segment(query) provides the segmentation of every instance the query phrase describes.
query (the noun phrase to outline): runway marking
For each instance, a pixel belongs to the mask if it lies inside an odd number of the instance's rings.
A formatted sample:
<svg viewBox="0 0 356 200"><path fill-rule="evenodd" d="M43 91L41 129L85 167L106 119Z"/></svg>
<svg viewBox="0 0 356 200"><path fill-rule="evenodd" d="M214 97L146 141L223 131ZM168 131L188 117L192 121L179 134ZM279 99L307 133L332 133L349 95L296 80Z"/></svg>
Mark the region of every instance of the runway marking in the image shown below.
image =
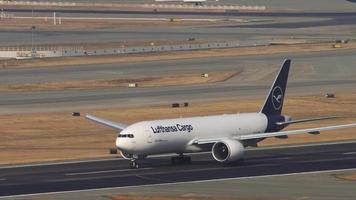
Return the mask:
<svg viewBox="0 0 356 200"><path fill-rule="evenodd" d="M134 21L170 21L170 18L155 18L151 17L141 18L135 17L131 18L119 17L121 18L107 17L61 17L62 19L75 20L109 20ZM217 21L221 19L211 18L183 18L179 20L186 21L208 21L206 22ZM45 17L32 17L20 16L22 17L17 16L12 18L19 19L34 19L32 18L39 19L45 19ZM243 19L229 19L231 20L240 22Z"/></svg>
<svg viewBox="0 0 356 200"><path fill-rule="evenodd" d="M329 161L333 161L348 160L354 160L354 158L338 158L336 159L324 159L314 160L300 161L296 162L299 163L309 163L320 162Z"/></svg>
<svg viewBox="0 0 356 200"><path fill-rule="evenodd" d="M0 181L6 181L8 179L2 178L0 178Z"/></svg>
<svg viewBox="0 0 356 200"><path fill-rule="evenodd" d="M119 172L136 171L141 170L139 171L145 170L152 169L154 168L141 168L137 169L127 169L113 170L109 170L97 171L85 172L71 173L67 173L64 175L68 176L83 175L99 174L106 173Z"/></svg>
<svg viewBox="0 0 356 200"><path fill-rule="evenodd" d="M21 195L16 195L4 196L0 197L0 199L16 197L26 197L31 196L50 195L59 194L70 193L87 192L94 191L113 190L117 189L136 188L141 187L160 186L173 185L191 183L199 183L212 182L221 181L238 180L242 180L258 178L280 177L286 176L303 175L313 174L326 173L330 173L348 171L352 171L356 170L356 168L351 168L347 169L327 170L314 171L308 172L304 172L288 173L284 174L266 175L257 176L243 177L228 178L216 179L205 180L193 181L186 181L170 183L162 183L154 184L140 185L130 186L112 187L93 189L75 190L67 191L55 192L37 193Z"/></svg>
<svg viewBox="0 0 356 200"><path fill-rule="evenodd" d="M119 157L115 158L110 158L94 159L84 160L66 161L61 162L45 163L28 164L20 165L6 166L0 167L0 169L6 169L23 168L28 167L47 166L59 165L74 164L80 164L85 163L100 162L111 161L122 160L126 160L126 159ZM154 158L167 157L172 156L177 154L163 154L161 155L156 155L148 157L150 158ZM186 155L194 155L211 154L211 152L199 152L197 153L190 153Z"/></svg>
<svg viewBox="0 0 356 200"><path fill-rule="evenodd" d="M342 154L346 155L349 155L356 154L356 152L349 152L345 153Z"/></svg>
<svg viewBox="0 0 356 200"><path fill-rule="evenodd" d="M279 149L296 148L308 147L319 146L329 145L346 144L351 144L356 143L356 140L351 140L349 141L331 142L326 142L306 144L296 145L277 146L267 147L259 147L251 149L247 149L247 150L252 151L264 150L275 149Z"/></svg>
<svg viewBox="0 0 356 200"><path fill-rule="evenodd" d="M104 173L117 172L133 171L149 169L155 169L153 168L140 168L138 169L126 169L116 170L112 170L93 172L84 172L72 173L64 174L67 176L83 175L96 174ZM206 168L184 169L178 171L180 172L197 172L202 171L217 170L221 170L221 167L214 167L210 168ZM245 168L250 167L248 168L255 167L260 167L275 166L275 164L265 163L263 164L256 165L250 166L241 166L235 167L236 169ZM168 174L172 172L170 171L165 171L165 172L145 173L140 175L140 176L151 175ZM75 179L69 179L72 180L91 180L91 178L77 178ZM120 175L112 175L109 177L118 177L125 176L128 174L124 174ZM65 180L69 180L67 179L62 179ZM101 177L104 178L106 177ZM59 180L54 180L57 181Z"/></svg>
<svg viewBox="0 0 356 200"><path fill-rule="evenodd" d="M271 158L265 157L267 158L256 158L256 159L252 157L253 158L249 158L245 160L254 161L266 161L281 160L287 160L291 158L289 157L285 157Z"/></svg>
<svg viewBox="0 0 356 200"><path fill-rule="evenodd" d="M166 180L157 178L153 178L147 177L143 175L137 175L136 177L147 180L152 180L162 182L169 182L169 180Z"/></svg>

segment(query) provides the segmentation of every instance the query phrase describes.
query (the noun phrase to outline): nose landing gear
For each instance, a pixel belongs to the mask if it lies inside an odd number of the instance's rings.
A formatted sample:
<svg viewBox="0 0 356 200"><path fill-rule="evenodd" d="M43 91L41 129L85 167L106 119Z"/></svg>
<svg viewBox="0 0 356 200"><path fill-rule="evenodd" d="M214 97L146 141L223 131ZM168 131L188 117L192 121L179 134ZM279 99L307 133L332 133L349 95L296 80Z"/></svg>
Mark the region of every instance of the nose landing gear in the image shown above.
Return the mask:
<svg viewBox="0 0 356 200"><path fill-rule="evenodd" d="M137 160L131 160L130 163L130 167L129 165L130 169L138 169L139 168L139 164L135 161Z"/></svg>
<svg viewBox="0 0 356 200"><path fill-rule="evenodd" d="M138 169L140 167L137 161L138 160L143 159L147 156L143 155L141 155L131 154L126 152L120 151L121 156L125 159L128 160L130 160L129 167L131 169Z"/></svg>

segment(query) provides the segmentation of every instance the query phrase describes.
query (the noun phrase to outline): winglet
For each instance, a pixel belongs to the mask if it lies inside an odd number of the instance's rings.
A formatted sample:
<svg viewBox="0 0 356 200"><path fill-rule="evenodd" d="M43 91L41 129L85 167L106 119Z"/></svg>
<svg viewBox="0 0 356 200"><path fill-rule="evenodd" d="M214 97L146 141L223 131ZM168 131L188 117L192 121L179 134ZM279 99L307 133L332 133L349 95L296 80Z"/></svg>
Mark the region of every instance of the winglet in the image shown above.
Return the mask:
<svg viewBox="0 0 356 200"><path fill-rule="evenodd" d="M287 84L288 77L291 61L290 59L286 59L282 65L278 74L267 96L264 104L260 112L264 114L269 116L274 115L281 115L284 100L285 92Z"/></svg>

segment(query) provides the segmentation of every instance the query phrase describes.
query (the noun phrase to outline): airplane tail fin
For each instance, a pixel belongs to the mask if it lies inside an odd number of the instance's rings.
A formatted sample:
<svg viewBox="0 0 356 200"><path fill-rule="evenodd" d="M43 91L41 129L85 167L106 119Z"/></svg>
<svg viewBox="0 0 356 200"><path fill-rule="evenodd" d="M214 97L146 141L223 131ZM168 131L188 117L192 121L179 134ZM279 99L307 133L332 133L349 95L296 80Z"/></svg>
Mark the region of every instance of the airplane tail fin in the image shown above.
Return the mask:
<svg viewBox="0 0 356 200"><path fill-rule="evenodd" d="M288 77L291 61L290 59L286 59L282 65L278 74L267 96L264 104L260 112L268 116L275 115L281 115L284 100L285 92L287 84Z"/></svg>

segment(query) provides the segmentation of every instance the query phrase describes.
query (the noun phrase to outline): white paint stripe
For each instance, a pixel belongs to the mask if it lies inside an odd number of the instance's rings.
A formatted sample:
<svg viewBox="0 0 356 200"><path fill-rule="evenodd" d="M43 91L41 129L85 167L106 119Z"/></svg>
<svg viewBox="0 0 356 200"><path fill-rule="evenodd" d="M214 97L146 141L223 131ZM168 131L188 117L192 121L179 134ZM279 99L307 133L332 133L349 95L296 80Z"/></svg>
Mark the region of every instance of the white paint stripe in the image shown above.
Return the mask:
<svg viewBox="0 0 356 200"><path fill-rule="evenodd" d="M41 166L49 166L56 165L73 164L87 163L94 162L112 161L117 160L123 160L123 158L103 158L101 159L93 159L85 160L67 161L60 162L44 163L27 164L21 165L13 165L0 167L0 169L18 168L32 167Z"/></svg>
<svg viewBox="0 0 356 200"><path fill-rule="evenodd" d="M0 178L0 181L6 181L8 179L2 178Z"/></svg>
<svg viewBox="0 0 356 200"><path fill-rule="evenodd" d="M101 162L108 161L121 160L125 160L122 158L101 158L99 159L80 160L70 161L57 162L47 163L37 163L33 164L15 165L4 166L0 167L0 169L19 168L29 167L42 166L62 165L69 164L78 164L82 163ZM352 141L331 142L323 143L314 143L310 144L294 145L283 146L265 147L250 149L245 149L248 151L259 151L275 149L299 148L317 146L331 145L342 144L349 144L356 143L356 139ZM177 154L163 154L165 155L160 155L150 156L150 158L154 158L171 156ZM210 152L201 152L199 153L191 153L186 155L195 155L210 154Z"/></svg>
<svg viewBox="0 0 356 200"><path fill-rule="evenodd" d="M282 160L287 160L291 158L289 157L284 157L270 158L269 157L263 158L253 158L252 156L251 160L256 161L267 161Z"/></svg>
<svg viewBox="0 0 356 200"><path fill-rule="evenodd" d="M356 154L356 152L349 152L345 153L342 154L346 155L349 155Z"/></svg>
<svg viewBox="0 0 356 200"><path fill-rule="evenodd" d="M62 20L112 20L131 21L171 21L171 19L169 18L157 18L145 17L147 18L129 17L125 18L123 17L119 18L107 17L61 17ZM184 18L178 20L185 21L209 21L207 22L214 21L220 21L223 19L215 18ZM33 17L19 16L15 16L11 18L18 19L45 19L45 17ZM242 21L242 19L231 19L237 21Z"/></svg>
<svg viewBox="0 0 356 200"><path fill-rule="evenodd" d="M303 144L293 145L279 146L265 147L261 147L252 149L248 149L248 150L253 151L263 150L276 149L283 149L294 148L298 148L318 146L332 145L343 144L356 144L356 140L352 140L350 141L345 141L331 142L319 143Z"/></svg>
<svg viewBox="0 0 356 200"><path fill-rule="evenodd" d="M154 169L152 168L141 168L139 169L129 169L113 170L103 171L96 173L97 172L90 173L92 172L85 173L87 172L82 173L72 173L66 174L64 175L70 176L73 174L73 176L76 175L81 175L94 174L107 173L105 172L111 173L109 172L123 171L127 171L145 169ZM212 168L200 168L184 170L180 170L179 172L198 172L212 170L218 170L223 169L220 167L216 167ZM264 164L255 165L251 166L240 166L236 169L245 168L250 168L261 167L274 166L275 164L268 163L264 163ZM162 171L164 172L159 172L155 173L155 175L168 174L172 173L170 172L172 171ZM84 178L80 179L76 178L77 179L69 179L71 180L91 180L91 178ZM116 176L112 175L109 177L122 177L120 176ZM142 174L145 175L152 175L150 174ZM67 180L69 180L68 179L64 179ZM56 179L55 181L57 181Z"/></svg>
<svg viewBox="0 0 356 200"><path fill-rule="evenodd" d="M113 170L97 171L86 172L70 173L64 174L67 176L83 175L98 174L106 173L119 172L136 171L138 171L139 169L139 171L152 169L154 168L141 168L137 169L129 169Z"/></svg>
<svg viewBox="0 0 356 200"><path fill-rule="evenodd" d="M327 159L311 160L299 161L295 163L313 163L318 162L333 161L343 161L350 160L354 160L354 158L339 158L335 159Z"/></svg>
<svg viewBox="0 0 356 200"><path fill-rule="evenodd" d="M108 161L125 160L124 158L118 157L116 158L108 158L94 159L84 160L66 161L61 162L43 163L28 164L20 165L13 165L0 167L0 169L19 168L29 167L44 166L62 165L69 164L79 164L84 163L101 162ZM169 157L169 156L178 155L176 154L161 154L163 155L158 155L150 156L150 158ZM198 153L190 153L185 155L195 155L210 154L210 152L200 152Z"/></svg>
<svg viewBox="0 0 356 200"><path fill-rule="evenodd" d="M117 187L113 187L94 189L75 190L69 191L56 192L38 193L22 195L16 195L4 196L0 197L0 199L6 198L19 197L27 197L31 196L50 195L59 194L70 193L87 192L94 191L113 190L117 189L136 188L141 187L160 186L175 185L179 184L196 183L216 182L219 181L241 180L260 178L281 177L285 176L304 175L312 174L327 173L343 172L348 171L352 171L356 170L356 168L352 168L348 169L328 170L324 170L308 172L286 173L287 174L266 175L257 176L243 177L232 178L212 179L208 180L192 181L186 181L170 183L163 183L155 184L143 185L127 186Z"/></svg>

